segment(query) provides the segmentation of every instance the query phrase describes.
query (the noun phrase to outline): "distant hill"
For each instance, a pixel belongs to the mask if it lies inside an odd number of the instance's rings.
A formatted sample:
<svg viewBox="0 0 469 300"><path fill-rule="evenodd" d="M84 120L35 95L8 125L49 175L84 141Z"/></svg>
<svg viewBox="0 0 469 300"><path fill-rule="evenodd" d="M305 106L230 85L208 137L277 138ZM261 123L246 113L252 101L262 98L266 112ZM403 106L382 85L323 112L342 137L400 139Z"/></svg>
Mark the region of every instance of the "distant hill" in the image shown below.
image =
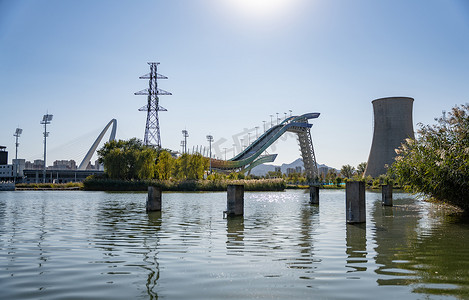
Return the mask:
<svg viewBox="0 0 469 300"><path fill-rule="evenodd" d="M270 171L275 171L275 167L280 167L283 174L287 172L287 168L295 168L299 166L303 169L301 170L304 171L304 167L302 158L298 158L298 159L289 164L282 164L281 166L275 165L260 165L252 169L251 174L254 175L258 176L262 176L266 174ZM325 167L329 169L331 169L332 168L324 164L318 164L318 168Z"/></svg>

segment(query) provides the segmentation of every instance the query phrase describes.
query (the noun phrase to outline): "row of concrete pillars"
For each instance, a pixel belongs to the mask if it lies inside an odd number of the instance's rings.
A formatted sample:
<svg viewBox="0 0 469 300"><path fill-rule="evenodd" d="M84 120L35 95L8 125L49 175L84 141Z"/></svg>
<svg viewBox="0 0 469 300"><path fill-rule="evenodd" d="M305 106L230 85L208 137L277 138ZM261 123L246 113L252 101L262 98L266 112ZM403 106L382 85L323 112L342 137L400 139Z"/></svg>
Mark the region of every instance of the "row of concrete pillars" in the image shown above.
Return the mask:
<svg viewBox="0 0 469 300"><path fill-rule="evenodd" d="M365 183L357 181L350 181L346 183L346 217L347 223L353 224L358 223L364 223L366 220L365 197ZM227 216L235 216L244 214L244 185L228 185L227 190L227 210L223 212L224 217ZM162 191L160 187L148 186L148 196L146 206L146 211L160 211L161 209ZM382 203L386 206L393 206L392 193L392 185L382 185ZM315 205L319 205L319 186L312 186L309 188L310 198L310 204Z"/></svg>
<svg viewBox="0 0 469 300"><path fill-rule="evenodd" d="M227 210L223 212L224 216L229 216L244 215L244 185L228 185L227 190ZM150 186L148 188L148 195L146 205L146 211L160 211L162 206L161 207L162 199L162 190L160 187Z"/></svg>

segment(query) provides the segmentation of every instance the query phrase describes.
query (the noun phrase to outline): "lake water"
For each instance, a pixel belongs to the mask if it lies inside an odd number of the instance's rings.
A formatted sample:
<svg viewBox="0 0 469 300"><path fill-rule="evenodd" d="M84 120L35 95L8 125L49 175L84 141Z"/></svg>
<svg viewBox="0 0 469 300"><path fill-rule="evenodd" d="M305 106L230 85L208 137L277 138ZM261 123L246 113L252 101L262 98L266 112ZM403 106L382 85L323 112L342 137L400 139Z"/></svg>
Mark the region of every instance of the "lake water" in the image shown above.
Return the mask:
<svg viewBox="0 0 469 300"><path fill-rule="evenodd" d="M163 193L162 212L145 213L146 193L117 193L70 191L30 191L0 192L0 299L333 299L469 299L469 225L445 215L444 208L417 200L412 195L394 193L394 207L381 207L381 193L366 192L367 222L362 225L347 225L345 221L345 192L341 190L320 190L320 206L309 206L309 194L302 190L290 190L283 192L245 192L245 217L223 219L223 212L226 208L226 193Z"/></svg>

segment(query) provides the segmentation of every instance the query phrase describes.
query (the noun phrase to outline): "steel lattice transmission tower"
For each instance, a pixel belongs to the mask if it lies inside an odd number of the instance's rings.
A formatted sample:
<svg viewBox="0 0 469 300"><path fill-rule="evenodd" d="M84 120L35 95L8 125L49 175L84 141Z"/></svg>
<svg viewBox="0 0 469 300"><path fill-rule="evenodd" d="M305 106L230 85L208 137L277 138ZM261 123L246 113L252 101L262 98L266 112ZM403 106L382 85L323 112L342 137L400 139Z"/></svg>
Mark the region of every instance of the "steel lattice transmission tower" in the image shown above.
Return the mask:
<svg viewBox="0 0 469 300"><path fill-rule="evenodd" d="M146 105L139 109L139 111L147 111L147 117L145 130L144 143L146 145L152 145L161 148L160 129L159 124L159 120L158 111L168 111L159 105L159 95L173 95L168 92L158 88L158 79L167 79L167 77L163 75L157 73L157 67L159 64L159 62L149 62L150 68L150 73L149 73L138 78L143 79L149 79L149 86L148 88L135 93L135 95L148 95L148 101Z"/></svg>

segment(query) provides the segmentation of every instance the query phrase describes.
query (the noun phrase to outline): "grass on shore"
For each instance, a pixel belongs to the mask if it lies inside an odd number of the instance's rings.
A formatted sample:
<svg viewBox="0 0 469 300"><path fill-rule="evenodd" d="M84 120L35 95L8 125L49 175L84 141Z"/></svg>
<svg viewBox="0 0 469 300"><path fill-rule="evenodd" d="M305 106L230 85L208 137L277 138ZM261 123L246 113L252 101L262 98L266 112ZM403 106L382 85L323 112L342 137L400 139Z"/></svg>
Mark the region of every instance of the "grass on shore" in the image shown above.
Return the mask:
<svg viewBox="0 0 469 300"><path fill-rule="evenodd" d="M153 180L134 180L130 181L109 179L87 178L84 182L84 190L105 191L147 191L149 185L161 187L163 191L226 191L228 185L235 184L239 184L244 185L246 191L283 191L286 187L285 181L281 179L240 180L191 180L177 181L169 180L165 181Z"/></svg>
<svg viewBox="0 0 469 300"><path fill-rule="evenodd" d="M19 183L14 186L18 189L28 189L37 190L48 189L58 190L79 189L83 189L83 183L81 182L71 182L67 183Z"/></svg>

